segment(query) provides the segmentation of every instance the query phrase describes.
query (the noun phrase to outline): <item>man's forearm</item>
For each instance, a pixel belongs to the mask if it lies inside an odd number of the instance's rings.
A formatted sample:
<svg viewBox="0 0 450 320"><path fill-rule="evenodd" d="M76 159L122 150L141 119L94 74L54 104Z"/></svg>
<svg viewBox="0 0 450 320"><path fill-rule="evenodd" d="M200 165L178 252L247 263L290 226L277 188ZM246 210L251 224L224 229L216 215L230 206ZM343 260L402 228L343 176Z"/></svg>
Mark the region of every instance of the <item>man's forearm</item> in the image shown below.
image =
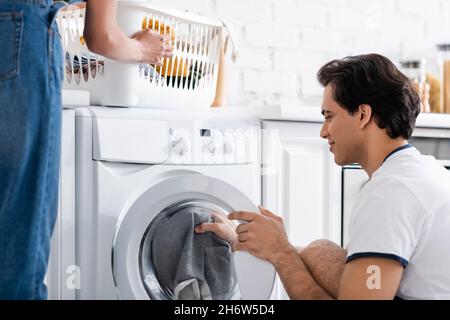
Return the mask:
<svg viewBox="0 0 450 320"><path fill-rule="evenodd" d="M315 281L331 295L336 299L338 295L340 282L346 263L346 250L331 241L325 240L316 240L300 251L299 254L304 264Z"/></svg>
<svg viewBox="0 0 450 320"><path fill-rule="evenodd" d="M280 278L286 291L291 299L332 299L333 297L316 282L306 267L296 249L292 247L283 254L274 264Z"/></svg>

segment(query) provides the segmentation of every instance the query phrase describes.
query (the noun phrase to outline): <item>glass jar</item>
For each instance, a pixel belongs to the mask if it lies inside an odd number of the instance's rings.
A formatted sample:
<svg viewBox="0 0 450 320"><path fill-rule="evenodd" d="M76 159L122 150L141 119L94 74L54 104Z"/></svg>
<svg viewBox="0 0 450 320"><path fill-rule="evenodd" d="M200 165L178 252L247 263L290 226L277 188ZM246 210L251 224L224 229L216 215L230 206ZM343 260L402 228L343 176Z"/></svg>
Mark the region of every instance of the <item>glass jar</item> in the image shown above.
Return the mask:
<svg viewBox="0 0 450 320"><path fill-rule="evenodd" d="M450 113L450 43L445 43L443 44L437 44L432 52L427 56L429 57L427 66L426 79L430 86L430 101L431 111L438 113Z"/></svg>
<svg viewBox="0 0 450 320"><path fill-rule="evenodd" d="M441 74L442 90L441 94L442 106L442 112L450 113L450 43L446 43L444 44L440 44L436 45L439 52L438 57L439 55L439 66L441 70Z"/></svg>
<svg viewBox="0 0 450 320"><path fill-rule="evenodd" d="M431 112L430 99L430 86L427 80L427 75L426 70L427 62L424 58L420 60L406 60L400 61L400 69L413 83L421 96L421 112Z"/></svg>

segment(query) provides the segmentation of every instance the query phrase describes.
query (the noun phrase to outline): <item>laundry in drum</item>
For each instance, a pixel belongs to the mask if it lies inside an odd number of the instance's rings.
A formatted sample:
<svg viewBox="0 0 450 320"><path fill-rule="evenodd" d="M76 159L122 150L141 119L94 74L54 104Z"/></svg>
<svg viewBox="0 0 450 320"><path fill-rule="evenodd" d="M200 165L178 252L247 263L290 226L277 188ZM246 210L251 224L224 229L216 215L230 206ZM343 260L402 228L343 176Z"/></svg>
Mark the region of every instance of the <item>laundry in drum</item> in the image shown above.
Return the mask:
<svg viewBox="0 0 450 320"><path fill-rule="evenodd" d="M165 292L167 298L177 300L233 300L242 298L238 285L234 264L234 255L229 244L224 240L211 233L198 234L194 231L196 226L202 223L213 221L208 209L196 206L189 206L170 213L160 220L152 235L151 252L153 268L161 289Z"/></svg>

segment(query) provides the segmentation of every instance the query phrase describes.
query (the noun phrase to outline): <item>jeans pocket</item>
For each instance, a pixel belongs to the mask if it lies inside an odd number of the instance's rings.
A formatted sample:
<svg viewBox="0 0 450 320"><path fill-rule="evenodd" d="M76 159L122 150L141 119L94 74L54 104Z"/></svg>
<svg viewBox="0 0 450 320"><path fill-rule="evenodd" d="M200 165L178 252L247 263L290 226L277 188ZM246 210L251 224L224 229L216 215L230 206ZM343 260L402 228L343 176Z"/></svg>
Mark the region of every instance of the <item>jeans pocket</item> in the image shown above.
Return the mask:
<svg viewBox="0 0 450 320"><path fill-rule="evenodd" d="M0 12L0 50L1 54L0 63L0 81L10 79L18 75L20 70L20 52L22 39L23 25L23 12Z"/></svg>

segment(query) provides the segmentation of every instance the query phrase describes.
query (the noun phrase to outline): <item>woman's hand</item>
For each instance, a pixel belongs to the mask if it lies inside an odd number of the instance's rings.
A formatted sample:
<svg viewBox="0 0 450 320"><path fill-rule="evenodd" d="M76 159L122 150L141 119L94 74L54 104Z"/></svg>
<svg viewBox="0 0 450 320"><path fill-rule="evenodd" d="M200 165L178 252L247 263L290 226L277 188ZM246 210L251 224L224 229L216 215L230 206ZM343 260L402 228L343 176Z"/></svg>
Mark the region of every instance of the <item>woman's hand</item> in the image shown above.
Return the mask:
<svg viewBox="0 0 450 320"><path fill-rule="evenodd" d="M233 247L237 240L236 227L233 221L229 220L225 215L220 213L212 212L212 216L214 217L214 223L204 223L199 225L195 228L195 232L200 233L211 232L220 238L226 241Z"/></svg>
<svg viewBox="0 0 450 320"><path fill-rule="evenodd" d="M146 29L133 34L132 39L138 40L141 56L140 62L158 65L162 65L162 58L171 58L172 56L173 46L170 41L170 35L162 35L156 31L150 29Z"/></svg>

